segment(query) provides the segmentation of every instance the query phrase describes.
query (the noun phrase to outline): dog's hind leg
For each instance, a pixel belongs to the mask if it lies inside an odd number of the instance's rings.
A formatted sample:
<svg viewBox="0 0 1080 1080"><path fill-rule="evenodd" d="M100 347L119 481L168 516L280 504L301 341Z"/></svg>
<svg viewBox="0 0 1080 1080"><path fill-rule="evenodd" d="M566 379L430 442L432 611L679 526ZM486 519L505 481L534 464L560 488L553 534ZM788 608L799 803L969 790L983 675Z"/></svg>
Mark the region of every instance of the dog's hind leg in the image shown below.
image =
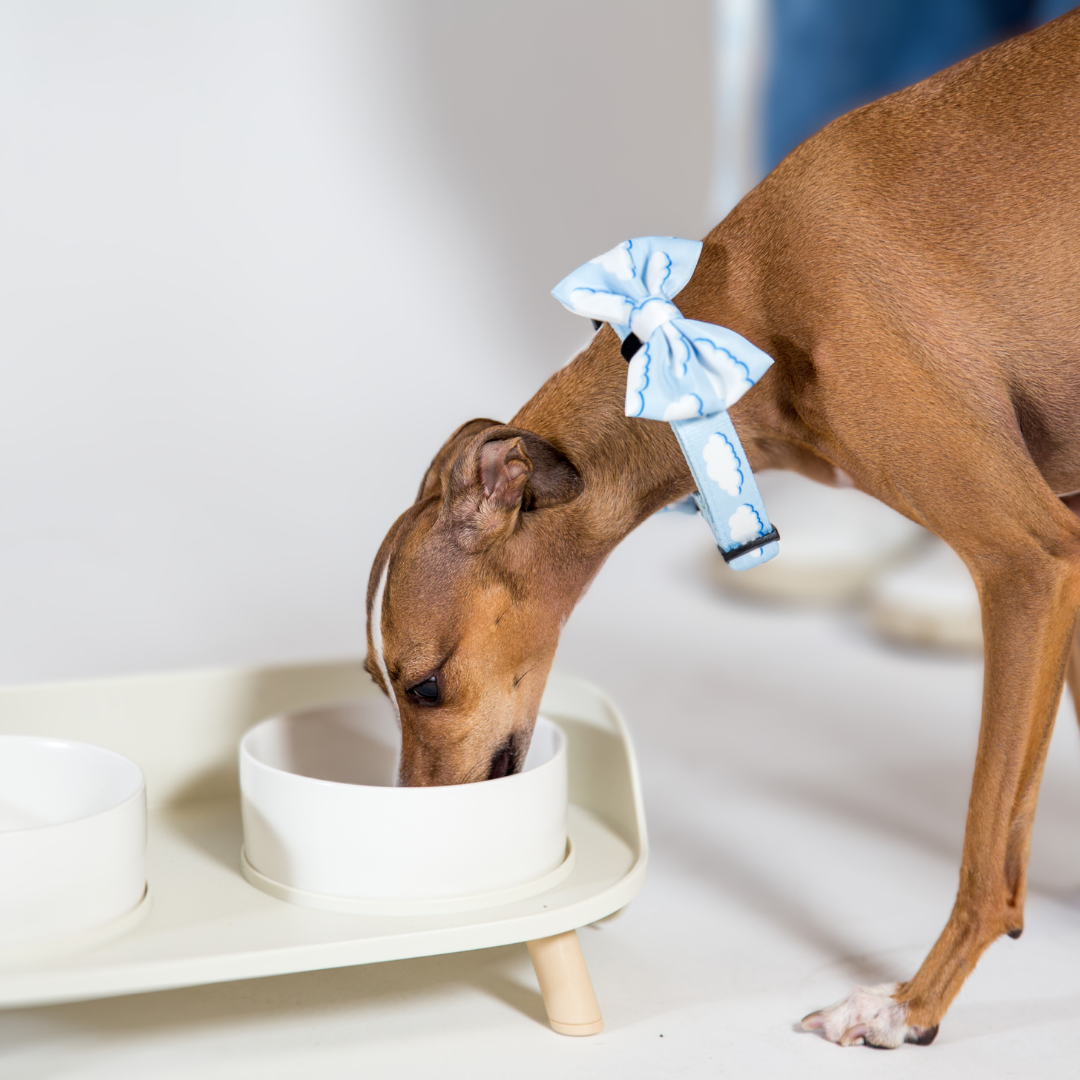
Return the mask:
<svg viewBox="0 0 1080 1080"><path fill-rule="evenodd" d="M966 448L955 434L978 428L962 414L951 417L951 427L921 434L940 442L907 447L892 483L908 505L956 549L971 570L981 598L986 660L982 720L956 901L946 927L914 978L903 984L860 989L838 1004L807 1017L803 1025L839 1043L893 1047L906 1041L925 1044L933 1040L941 1018L985 948L1003 933L1018 936L1022 929L1029 839L1045 757L1073 644L1080 589L1080 522L1055 498L1030 461L1007 432L988 439L984 422L981 441ZM925 476L904 470L903 459L919 462Z"/></svg>

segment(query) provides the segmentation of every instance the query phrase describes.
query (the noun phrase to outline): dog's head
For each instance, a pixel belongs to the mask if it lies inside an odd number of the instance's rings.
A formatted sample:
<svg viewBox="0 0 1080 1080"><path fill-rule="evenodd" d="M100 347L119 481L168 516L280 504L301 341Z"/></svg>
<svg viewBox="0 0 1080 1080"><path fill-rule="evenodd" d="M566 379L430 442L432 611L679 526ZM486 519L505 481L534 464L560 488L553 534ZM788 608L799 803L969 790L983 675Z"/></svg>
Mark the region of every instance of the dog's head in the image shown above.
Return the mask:
<svg viewBox="0 0 1080 1080"><path fill-rule="evenodd" d="M455 432L430 465L415 503L393 524L374 561L368 589L368 670L396 706L402 729L401 784L434 785L486 780L521 770L562 625L593 570L581 558L582 524L575 506L584 484L576 468L561 450L529 431L475 419Z"/></svg>

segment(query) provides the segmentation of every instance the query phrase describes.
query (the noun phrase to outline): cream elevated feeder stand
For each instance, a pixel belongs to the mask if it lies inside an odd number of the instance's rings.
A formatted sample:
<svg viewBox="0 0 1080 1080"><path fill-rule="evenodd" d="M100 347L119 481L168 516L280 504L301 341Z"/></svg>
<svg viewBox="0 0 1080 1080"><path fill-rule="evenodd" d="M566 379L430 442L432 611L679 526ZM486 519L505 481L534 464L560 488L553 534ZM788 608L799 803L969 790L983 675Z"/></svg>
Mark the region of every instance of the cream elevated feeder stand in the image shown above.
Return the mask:
<svg viewBox="0 0 1080 1080"><path fill-rule="evenodd" d="M340 736L372 736L371 726L348 718L378 709L382 697L358 664L339 664L175 674L0 689L0 735L47 736L103 746L134 761L145 775L147 804L146 896L131 913L82 933L0 948L0 1006L13 1007L79 1000L499 946L527 942L552 1027L562 1034L589 1035L603 1029L600 1013L575 930L613 914L632 900L644 883L648 850L636 765L624 722L606 696L583 682L552 675L540 712L553 723L538 726L539 765L507 781L558 788L559 761L564 762L566 790L565 847L555 852L550 834L528 837L540 872L527 881L489 880L468 895L418 896L414 891L378 897L369 884L381 880L375 848L365 849L370 872L351 897L308 887L317 879L285 881L289 860L265 860L266 845L252 833L253 789L245 779L245 814L251 851L245 852L236 754L245 734L266 718L317 709L304 720L336 727ZM337 790L348 777L321 779L310 761L290 766L278 759L277 769ZM393 789L379 781L359 791L362 797L424 796L435 790ZM303 747L279 727L276 749ZM502 779L464 788L499 790ZM385 768L390 758L373 752L369 758ZM348 701L349 709L327 708Z"/></svg>

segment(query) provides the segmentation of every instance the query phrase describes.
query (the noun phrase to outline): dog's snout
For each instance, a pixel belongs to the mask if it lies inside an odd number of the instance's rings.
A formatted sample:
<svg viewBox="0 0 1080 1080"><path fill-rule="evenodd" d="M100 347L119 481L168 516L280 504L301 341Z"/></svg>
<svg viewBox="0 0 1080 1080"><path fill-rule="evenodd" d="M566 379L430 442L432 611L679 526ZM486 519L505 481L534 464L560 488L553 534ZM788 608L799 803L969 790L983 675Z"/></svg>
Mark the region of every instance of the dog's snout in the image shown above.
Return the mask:
<svg viewBox="0 0 1080 1080"><path fill-rule="evenodd" d="M518 771L513 736L509 736L492 757L487 778L494 779L506 776Z"/></svg>

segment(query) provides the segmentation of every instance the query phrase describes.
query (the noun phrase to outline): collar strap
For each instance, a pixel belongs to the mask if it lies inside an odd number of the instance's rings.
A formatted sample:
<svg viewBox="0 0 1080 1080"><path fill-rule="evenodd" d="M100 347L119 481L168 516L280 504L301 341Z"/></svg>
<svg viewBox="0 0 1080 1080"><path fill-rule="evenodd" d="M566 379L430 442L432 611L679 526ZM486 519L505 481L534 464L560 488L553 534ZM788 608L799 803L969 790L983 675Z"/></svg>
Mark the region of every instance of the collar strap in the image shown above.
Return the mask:
<svg viewBox="0 0 1080 1080"><path fill-rule="evenodd" d="M779 551L779 534L770 521L742 446L727 411L712 416L678 421L671 425L697 485L696 504L707 522L725 562L735 570L749 569L772 559Z"/></svg>
<svg viewBox="0 0 1080 1080"><path fill-rule="evenodd" d="M729 328L686 319L671 301L690 280L701 253L702 243L675 238L648 237L629 240L578 269L555 288L552 294L572 312L610 324L622 341L621 352L628 363L626 415L670 422L698 487L694 499L708 522L725 561L735 569L747 569L772 559L779 551L779 533L770 523L742 445L726 411L755 383L774 361L767 354Z"/></svg>

